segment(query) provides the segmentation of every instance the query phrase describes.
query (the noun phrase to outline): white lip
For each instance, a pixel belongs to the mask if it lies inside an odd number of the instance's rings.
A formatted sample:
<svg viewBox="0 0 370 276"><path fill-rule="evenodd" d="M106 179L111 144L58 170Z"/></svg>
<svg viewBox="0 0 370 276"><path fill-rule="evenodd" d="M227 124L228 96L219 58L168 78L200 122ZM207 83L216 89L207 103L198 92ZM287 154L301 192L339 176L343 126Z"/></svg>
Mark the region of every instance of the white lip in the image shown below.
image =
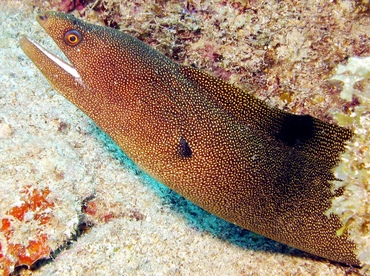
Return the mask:
<svg viewBox="0 0 370 276"><path fill-rule="evenodd" d="M74 78L79 79L81 78L79 74L76 69L59 58L53 54L49 52L40 45L30 39L27 39L43 53L54 62L59 66L65 71L74 77Z"/></svg>

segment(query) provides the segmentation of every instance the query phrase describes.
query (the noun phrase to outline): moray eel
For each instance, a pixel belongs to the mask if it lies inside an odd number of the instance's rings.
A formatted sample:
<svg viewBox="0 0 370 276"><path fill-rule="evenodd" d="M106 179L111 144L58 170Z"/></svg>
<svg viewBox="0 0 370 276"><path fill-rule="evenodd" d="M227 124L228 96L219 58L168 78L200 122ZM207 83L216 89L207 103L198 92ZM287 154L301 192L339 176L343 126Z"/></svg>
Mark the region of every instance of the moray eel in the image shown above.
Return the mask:
<svg viewBox="0 0 370 276"><path fill-rule="evenodd" d="M36 18L39 23L54 40L72 64L66 63L25 37L20 38L20 46L46 77L54 88L94 120L142 170L204 209L230 222L282 243L331 260L351 265L360 265L356 255L356 247L345 230L341 235L337 234L343 226L336 215L325 216L325 212L330 208L332 199L341 194L343 190L333 191L331 181L335 179L332 170L338 163L340 153L344 151L345 142L352 137L351 131L319 120L307 115L293 115L271 107L236 87L197 69L180 65L130 35L105 27L88 24L70 15L54 12L48 12Z"/></svg>

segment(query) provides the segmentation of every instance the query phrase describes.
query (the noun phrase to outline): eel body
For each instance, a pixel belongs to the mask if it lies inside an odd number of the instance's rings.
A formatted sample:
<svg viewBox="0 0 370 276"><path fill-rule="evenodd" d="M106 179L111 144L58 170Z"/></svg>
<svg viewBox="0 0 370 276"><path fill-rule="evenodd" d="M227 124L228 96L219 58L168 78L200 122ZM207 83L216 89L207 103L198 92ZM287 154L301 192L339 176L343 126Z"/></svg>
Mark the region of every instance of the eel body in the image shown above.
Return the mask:
<svg viewBox="0 0 370 276"><path fill-rule="evenodd" d="M116 30L83 22L70 15L53 12L47 12L36 19L54 40L70 61L69 65L25 37L20 38L21 48L42 72L56 90L90 116L122 149L138 166L150 175L206 210L228 221L282 243L331 260L351 265L360 265L356 255L356 247L345 230L341 235L337 234L343 226L336 215L325 216L325 212L330 208L332 199L341 194L342 190L333 191L330 181L334 180L332 170L338 163L346 141L352 136L351 131L319 120L307 115L301 116L290 114L271 107L234 86L194 68L179 65L135 38Z"/></svg>

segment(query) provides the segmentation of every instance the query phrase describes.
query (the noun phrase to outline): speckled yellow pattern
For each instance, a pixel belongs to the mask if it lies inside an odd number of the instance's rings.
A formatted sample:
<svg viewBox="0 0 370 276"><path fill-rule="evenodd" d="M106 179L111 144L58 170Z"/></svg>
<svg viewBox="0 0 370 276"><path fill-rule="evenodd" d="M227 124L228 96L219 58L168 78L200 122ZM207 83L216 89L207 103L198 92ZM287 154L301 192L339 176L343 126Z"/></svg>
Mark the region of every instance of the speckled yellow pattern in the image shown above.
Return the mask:
<svg viewBox="0 0 370 276"><path fill-rule="evenodd" d="M360 265L354 253L355 246L346 233L338 237L337 232L342 226L337 216L333 215L328 218L324 213L330 207L331 199L341 194L341 188L332 194L329 180L335 180L331 170L338 162L339 153L344 150L344 143L352 136L350 131L318 120L308 116L296 116L272 108L233 86L193 68L180 66L135 38L114 30L85 23L69 15L51 12L38 17L38 21L55 41L71 62L78 74L74 76L62 69L44 54L40 49L25 38L21 39L21 47L56 89L93 119L103 130L107 132L135 163L152 176L207 210L229 221L278 241L322 257L349 264ZM76 36L69 40L70 31Z"/></svg>

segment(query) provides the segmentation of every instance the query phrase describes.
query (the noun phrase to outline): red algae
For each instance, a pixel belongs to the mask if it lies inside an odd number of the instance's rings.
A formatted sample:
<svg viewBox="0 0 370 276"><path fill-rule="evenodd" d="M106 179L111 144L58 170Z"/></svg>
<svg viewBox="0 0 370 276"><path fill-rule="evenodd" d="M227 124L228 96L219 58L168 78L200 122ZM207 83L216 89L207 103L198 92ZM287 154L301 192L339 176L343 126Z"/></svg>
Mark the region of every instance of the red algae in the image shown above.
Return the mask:
<svg viewBox="0 0 370 276"><path fill-rule="evenodd" d="M50 210L55 206L53 202L49 201L47 198L50 193L49 189L47 188L40 190L35 189L30 186L26 186L20 193L22 202L24 202L19 206L15 206L6 212L6 217L1 220L0 232L5 236L5 242L0 243L0 271L3 275L7 275L12 271L14 267L23 265L30 266L40 259L48 257L51 250L48 244L48 235L43 233L43 228L50 220ZM29 240L25 243L17 243L14 234L17 221L21 222L26 224L31 221L36 221L38 227L37 232L40 234L34 239Z"/></svg>

